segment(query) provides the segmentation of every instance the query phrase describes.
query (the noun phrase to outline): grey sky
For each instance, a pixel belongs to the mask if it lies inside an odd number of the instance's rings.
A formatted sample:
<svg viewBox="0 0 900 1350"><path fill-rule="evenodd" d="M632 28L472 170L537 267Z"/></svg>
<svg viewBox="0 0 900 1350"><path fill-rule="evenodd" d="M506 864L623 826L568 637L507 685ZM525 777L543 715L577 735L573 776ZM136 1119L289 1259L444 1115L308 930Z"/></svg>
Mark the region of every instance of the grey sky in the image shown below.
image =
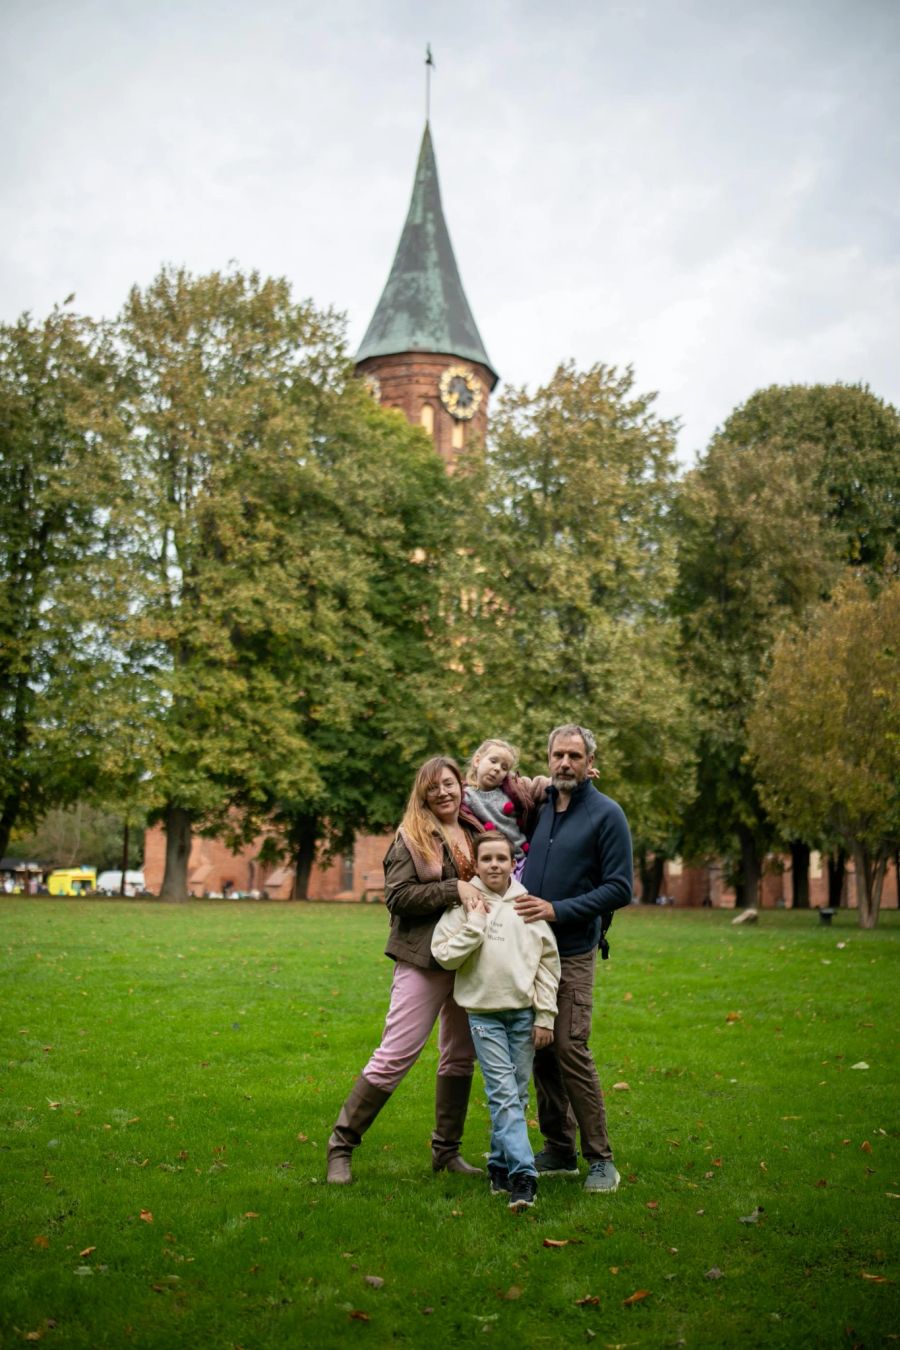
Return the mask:
<svg viewBox="0 0 900 1350"><path fill-rule="evenodd" d="M201 271L236 263L291 278L296 294L346 311L351 347L361 338L387 276L406 211L424 119L424 46L434 50L432 126L445 210L466 291L492 361L506 383L538 385L562 358L634 365L639 389L658 389L661 414L681 418L680 455L688 461L735 405L769 382L860 380L900 405L900 2L896 0L633 0L433 4L425 0L291 0L3 0L0 10L0 98L6 153L0 224L0 319L43 313L72 290L85 313L113 315L133 283L147 284L165 260Z"/></svg>

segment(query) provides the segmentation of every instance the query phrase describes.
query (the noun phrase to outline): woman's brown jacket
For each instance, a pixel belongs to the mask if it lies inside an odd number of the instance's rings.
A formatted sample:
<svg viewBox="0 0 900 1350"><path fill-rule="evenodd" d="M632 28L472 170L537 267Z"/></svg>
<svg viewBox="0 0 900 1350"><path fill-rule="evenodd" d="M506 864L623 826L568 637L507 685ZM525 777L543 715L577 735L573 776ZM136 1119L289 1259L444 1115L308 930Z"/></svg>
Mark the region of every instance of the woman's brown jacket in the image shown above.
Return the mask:
<svg viewBox="0 0 900 1350"><path fill-rule="evenodd" d="M431 939L438 920L446 908L459 903L457 884L459 874L452 854L443 838L440 879L421 881L412 854L403 839L396 835L384 859L385 885L385 901L391 916L391 926L385 954L394 960L400 960L424 969L441 969L431 954ZM462 807L459 818L460 825L473 835L482 832L480 823Z"/></svg>

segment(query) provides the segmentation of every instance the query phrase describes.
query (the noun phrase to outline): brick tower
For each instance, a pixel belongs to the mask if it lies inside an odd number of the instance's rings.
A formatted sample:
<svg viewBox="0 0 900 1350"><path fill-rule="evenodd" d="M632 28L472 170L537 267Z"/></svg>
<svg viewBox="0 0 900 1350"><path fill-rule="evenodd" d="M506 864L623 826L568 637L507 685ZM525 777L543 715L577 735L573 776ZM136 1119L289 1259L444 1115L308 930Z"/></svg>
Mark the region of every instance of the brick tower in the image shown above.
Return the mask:
<svg viewBox="0 0 900 1350"><path fill-rule="evenodd" d="M420 150L410 206L391 272L357 355L356 371L369 382L382 405L402 410L410 422L423 426L449 469L472 439L484 441L487 425L488 397L499 379L491 365L463 289L443 213L430 127L426 124Z"/></svg>

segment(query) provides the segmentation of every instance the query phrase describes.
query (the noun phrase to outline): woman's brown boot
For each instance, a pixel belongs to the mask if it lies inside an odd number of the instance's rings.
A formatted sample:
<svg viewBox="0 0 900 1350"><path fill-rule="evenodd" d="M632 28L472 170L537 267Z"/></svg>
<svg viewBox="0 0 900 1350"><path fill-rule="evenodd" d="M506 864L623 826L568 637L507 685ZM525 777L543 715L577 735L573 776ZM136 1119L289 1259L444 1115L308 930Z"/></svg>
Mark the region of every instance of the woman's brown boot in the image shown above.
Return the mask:
<svg viewBox="0 0 900 1350"><path fill-rule="evenodd" d="M363 1136L392 1094L377 1087L360 1075L343 1105L328 1143L327 1183L348 1185L352 1182L351 1155L354 1148L358 1147Z"/></svg>
<svg viewBox="0 0 900 1350"><path fill-rule="evenodd" d="M470 1175L482 1175L482 1169L470 1165L461 1156L460 1149L472 1083L472 1077L454 1077L439 1074L436 1079L435 1108L436 1127L432 1137L432 1165L435 1172L443 1170Z"/></svg>

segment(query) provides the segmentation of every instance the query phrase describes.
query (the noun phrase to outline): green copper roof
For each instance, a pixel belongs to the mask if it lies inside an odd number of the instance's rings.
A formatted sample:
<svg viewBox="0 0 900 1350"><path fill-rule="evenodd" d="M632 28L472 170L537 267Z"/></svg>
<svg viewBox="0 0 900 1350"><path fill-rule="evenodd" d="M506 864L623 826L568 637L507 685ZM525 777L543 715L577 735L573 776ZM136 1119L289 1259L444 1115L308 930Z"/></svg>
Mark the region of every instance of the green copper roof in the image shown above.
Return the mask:
<svg viewBox="0 0 900 1350"><path fill-rule="evenodd" d="M496 379L463 289L443 213L435 157L427 122L421 145L410 206L391 272L356 358L358 362L371 357L414 351L444 353L484 364Z"/></svg>

